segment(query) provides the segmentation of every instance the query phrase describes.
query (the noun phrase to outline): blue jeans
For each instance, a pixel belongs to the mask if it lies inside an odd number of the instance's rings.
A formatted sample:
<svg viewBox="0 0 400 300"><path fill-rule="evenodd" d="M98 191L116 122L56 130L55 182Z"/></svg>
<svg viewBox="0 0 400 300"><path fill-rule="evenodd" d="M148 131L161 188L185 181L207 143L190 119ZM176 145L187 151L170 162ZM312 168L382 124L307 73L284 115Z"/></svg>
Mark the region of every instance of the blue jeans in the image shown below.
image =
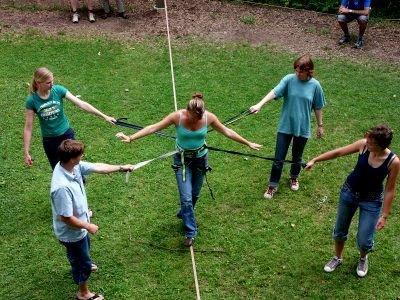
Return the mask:
<svg viewBox="0 0 400 300"><path fill-rule="evenodd" d="M297 178L301 170L301 166L302 156L304 149L308 139L303 137L298 137L288 134L278 132L277 137L275 151L275 158L277 160L273 162L270 176L269 185L273 187L277 187L281 177L283 166L283 161L286 157L291 141L292 143L292 160L300 163L296 164L292 164L290 174L291 178Z"/></svg>
<svg viewBox="0 0 400 300"><path fill-rule="evenodd" d="M66 242L60 241L66 248L67 253L67 257L70 263L72 270L72 274L74 282L79 285L87 281L91 273L92 261L89 254L90 248L90 239L88 233L84 238L79 241L75 242Z"/></svg>
<svg viewBox="0 0 400 300"><path fill-rule="evenodd" d="M375 199L368 199L368 201L362 201L359 196L351 191L347 184L344 184L341 190L336 222L333 234L333 239L336 240L346 241L347 239L349 227L352 219L358 207L359 209L359 221L357 235L356 239L359 250L367 253L370 252L374 244L374 239L375 227L378 221L382 204L382 195L377 195Z"/></svg>
<svg viewBox="0 0 400 300"><path fill-rule="evenodd" d="M53 171L56 165L59 161L58 152L58 148L59 146L62 142L63 141L67 139L75 139L74 132L70 127L65 133L59 136L53 137L43 137L42 143L47 157Z"/></svg>
<svg viewBox="0 0 400 300"><path fill-rule="evenodd" d="M179 192L180 202L180 212L178 213L182 218L186 237L192 238L196 236L197 232L197 228L194 211L195 206L200 194L204 178L204 175L207 169L208 154L205 155L199 158L184 158L185 169L184 171L181 159L181 154L177 153L174 157L172 166L175 172Z"/></svg>

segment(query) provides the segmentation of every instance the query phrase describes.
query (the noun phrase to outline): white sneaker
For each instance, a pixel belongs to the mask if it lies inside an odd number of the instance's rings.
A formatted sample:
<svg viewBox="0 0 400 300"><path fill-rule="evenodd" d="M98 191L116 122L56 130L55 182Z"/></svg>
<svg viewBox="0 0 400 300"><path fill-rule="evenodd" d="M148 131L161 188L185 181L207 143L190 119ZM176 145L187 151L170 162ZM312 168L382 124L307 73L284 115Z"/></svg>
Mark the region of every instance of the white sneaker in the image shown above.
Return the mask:
<svg viewBox="0 0 400 300"><path fill-rule="evenodd" d="M95 17L93 12L89 12L88 17L88 18L91 23L95 22Z"/></svg>
<svg viewBox="0 0 400 300"><path fill-rule="evenodd" d="M98 271L98 266L96 264L92 263L91 266L91 271L94 272Z"/></svg>
<svg viewBox="0 0 400 300"><path fill-rule="evenodd" d="M329 273L333 272L336 268L342 264L343 260L344 259L339 258L336 256L334 256L324 267L324 271Z"/></svg>
<svg viewBox="0 0 400 300"><path fill-rule="evenodd" d="M365 277L367 275L368 269L368 258L367 256L364 258L360 258L359 261L356 272L359 277Z"/></svg>
<svg viewBox="0 0 400 300"><path fill-rule="evenodd" d="M277 191L277 187L275 187L269 186L265 192L263 196L264 196L265 199L272 199L274 195Z"/></svg>
<svg viewBox="0 0 400 300"><path fill-rule="evenodd" d="M290 181L290 189L293 191L297 191L299 188L299 180L296 178L291 178Z"/></svg>
<svg viewBox="0 0 400 300"><path fill-rule="evenodd" d="M74 23L78 23L79 21L80 16L79 15L76 11L74 14L73 12L72 21Z"/></svg>

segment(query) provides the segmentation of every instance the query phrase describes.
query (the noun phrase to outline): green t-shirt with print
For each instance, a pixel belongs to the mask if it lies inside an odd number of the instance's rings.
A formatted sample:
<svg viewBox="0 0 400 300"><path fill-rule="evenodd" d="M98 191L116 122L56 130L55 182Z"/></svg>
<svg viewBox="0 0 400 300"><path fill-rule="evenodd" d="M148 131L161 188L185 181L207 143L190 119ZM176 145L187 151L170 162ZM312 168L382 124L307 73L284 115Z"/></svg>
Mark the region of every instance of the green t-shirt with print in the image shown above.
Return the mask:
<svg viewBox="0 0 400 300"><path fill-rule="evenodd" d="M65 133L70 127L69 121L64 112L64 99L63 99L68 91L66 88L60 85L54 85L51 89L49 97L47 99L43 99L35 92L28 96L26 102L26 109L33 110L36 114L38 116L42 134L43 137L52 137L59 136Z"/></svg>

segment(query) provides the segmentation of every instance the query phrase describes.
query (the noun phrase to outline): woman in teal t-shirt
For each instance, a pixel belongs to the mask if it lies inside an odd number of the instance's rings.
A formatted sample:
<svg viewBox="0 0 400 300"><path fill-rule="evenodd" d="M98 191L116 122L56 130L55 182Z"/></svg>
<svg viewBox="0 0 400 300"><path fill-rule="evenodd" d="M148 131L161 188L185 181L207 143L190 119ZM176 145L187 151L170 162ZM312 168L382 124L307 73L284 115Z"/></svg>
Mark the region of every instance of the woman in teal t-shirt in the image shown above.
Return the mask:
<svg viewBox="0 0 400 300"><path fill-rule="evenodd" d="M290 145L292 142L292 160L299 163L292 164L290 174L290 186L291 190L295 191L299 189L299 183L298 178L301 168L302 155L308 139L311 135L311 112L314 110L318 126L317 133L317 137L322 137L323 133L322 109L325 104L324 94L321 85L317 80L313 78L314 68L314 64L309 56L304 55L295 60L294 65L295 74L286 75L275 88L268 93L260 102L250 108L251 113L257 113L268 102L274 99L284 98L278 129L275 153L275 159L272 168L268 186L264 194L265 199L271 199L277 190L282 173L283 161L286 157Z"/></svg>
<svg viewBox="0 0 400 300"><path fill-rule="evenodd" d="M37 69L34 73L30 87L30 94L27 98L26 103L26 114L23 141L24 139L24 158L25 162L28 166L32 166L33 162L30 152L33 122L36 114L39 119L43 142L44 149L50 164L53 170L58 161L57 150L62 141L68 139L74 139L74 133L64 112L64 97L83 110L90 113L103 118L108 122L112 124L116 121L114 118L106 115L87 102L81 100L72 94L64 87L60 85L53 85L53 73L47 69L42 67Z"/></svg>
<svg viewBox="0 0 400 300"><path fill-rule="evenodd" d="M182 219L184 225L185 237L184 245L188 247L192 245L197 232L197 227L194 212L194 208L197 200L198 200L203 182L204 175L208 168L207 159L207 149L205 146L205 140L207 133L207 127L210 126L227 137L237 142L244 144L253 149L258 150L263 146L248 141L232 130L223 125L214 114L205 110L202 93L195 93L186 108L172 113L167 116L160 122L150 125L130 136L125 135L121 132L116 136L125 142L129 142L151 134L175 124L177 136L176 146L179 151L175 156L173 166L176 176L180 198L180 210L176 216Z"/></svg>

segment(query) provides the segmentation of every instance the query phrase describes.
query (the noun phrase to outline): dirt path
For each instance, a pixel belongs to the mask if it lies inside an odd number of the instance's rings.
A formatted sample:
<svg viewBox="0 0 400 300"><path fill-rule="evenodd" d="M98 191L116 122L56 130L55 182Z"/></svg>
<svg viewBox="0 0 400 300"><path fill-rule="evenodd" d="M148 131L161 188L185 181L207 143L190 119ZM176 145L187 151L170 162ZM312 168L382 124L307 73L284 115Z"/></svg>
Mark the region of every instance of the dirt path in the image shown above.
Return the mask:
<svg viewBox="0 0 400 300"><path fill-rule="evenodd" d="M248 42L254 45L268 44L278 48L291 51L299 54L308 53L315 57L341 57L356 60L361 60L365 58L372 58L392 64L400 65L400 24L371 22L366 33L366 44L363 50L352 49L349 45L339 47L336 43L341 33L336 24L334 16L320 13L249 5L236 5L220 1L200 0L192 1L172 0L169 9L169 13L171 33L174 38L192 35L215 41L229 41ZM7 9L0 10L0 32L22 32L30 28L34 28L48 34L87 35L102 35L125 39L141 39L147 36L165 36L165 23L164 12L152 11L148 0L135 1L135 7L131 7L128 11L130 19L126 20L118 18L99 19L94 23L89 23L85 15L79 24L71 24L69 13L64 11L46 11L30 12ZM352 23L350 27L354 33L357 29L356 24Z"/></svg>

